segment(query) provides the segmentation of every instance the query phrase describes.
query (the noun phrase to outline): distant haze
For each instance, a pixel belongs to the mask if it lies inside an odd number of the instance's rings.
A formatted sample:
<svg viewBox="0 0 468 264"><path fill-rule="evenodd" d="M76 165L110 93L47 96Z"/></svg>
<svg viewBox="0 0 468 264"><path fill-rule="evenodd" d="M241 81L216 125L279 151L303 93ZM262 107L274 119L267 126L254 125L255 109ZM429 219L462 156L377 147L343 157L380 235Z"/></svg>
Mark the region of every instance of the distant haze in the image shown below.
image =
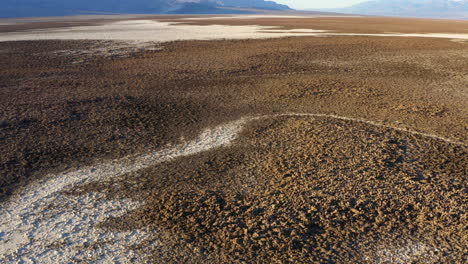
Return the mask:
<svg viewBox="0 0 468 264"><path fill-rule="evenodd" d="M325 8L342 8L351 6L358 3L364 2L367 0L276 0L277 3L285 4L291 7L292 8L302 10L310 9Z"/></svg>
<svg viewBox="0 0 468 264"><path fill-rule="evenodd" d="M458 19L468 19L468 0L374 0L357 4L347 8L327 9L319 9L322 11L328 11L346 13L367 15L388 16L415 17L441 18Z"/></svg>

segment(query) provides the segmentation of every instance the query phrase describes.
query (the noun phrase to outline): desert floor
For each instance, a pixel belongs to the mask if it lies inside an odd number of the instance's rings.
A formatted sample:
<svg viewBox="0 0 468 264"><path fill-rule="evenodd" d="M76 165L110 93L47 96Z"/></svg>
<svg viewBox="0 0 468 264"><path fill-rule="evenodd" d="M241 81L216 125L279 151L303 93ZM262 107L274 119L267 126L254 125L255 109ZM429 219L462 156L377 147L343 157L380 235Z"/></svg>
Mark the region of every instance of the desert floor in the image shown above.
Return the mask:
<svg viewBox="0 0 468 264"><path fill-rule="evenodd" d="M172 263L466 263L468 246L467 216L468 112L468 21L351 17L285 17L201 18L144 16L135 17L44 19L0 22L0 262L25 263L69 262ZM118 25L125 25L127 33L141 26L145 36L152 33L171 37L170 30L178 30L176 39L149 37L142 40L119 36L124 30ZM236 27L236 39L228 39L231 27ZM70 40L70 33L81 36Z"/></svg>

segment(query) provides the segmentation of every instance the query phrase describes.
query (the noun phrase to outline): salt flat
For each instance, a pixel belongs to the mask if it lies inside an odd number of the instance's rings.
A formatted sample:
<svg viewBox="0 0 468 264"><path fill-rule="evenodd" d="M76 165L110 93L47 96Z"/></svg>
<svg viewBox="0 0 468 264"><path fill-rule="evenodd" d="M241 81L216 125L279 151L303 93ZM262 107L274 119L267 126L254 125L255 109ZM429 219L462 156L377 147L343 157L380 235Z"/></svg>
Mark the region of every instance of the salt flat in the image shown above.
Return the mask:
<svg viewBox="0 0 468 264"><path fill-rule="evenodd" d="M79 262L108 263L272 263L462 263L466 245L466 190L467 136L463 121L467 114L466 87L467 32L460 22L348 17L248 16L182 18L178 16L99 19L47 18L0 26L0 198L0 262L25 263Z"/></svg>
<svg viewBox="0 0 468 264"><path fill-rule="evenodd" d="M328 15L310 15L306 16L300 15L260 15L256 14L254 15L237 15L215 16L201 16L186 18L182 18L179 20L208 20L229 19L255 19L276 18L282 19L293 18L315 18L336 17L361 17L359 16L354 16L348 15L350 16Z"/></svg>
<svg viewBox="0 0 468 264"><path fill-rule="evenodd" d="M278 27L251 25L196 25L184 24L180 22L164 22L152 20L128 20L124 21L105 23L101 25L87 26L78 26L61 28L33 30L22 32L14 32L0 33L0 41L48 40L111 40L130 41L153 42L164 42L190 40L208 40L231 39L260 39L277 38L299 36L313 36L317 37L338 36L364 36L387 37L416 37L437 38L460 39L468 39L468 34L440 33L431 33L425 34L413 33L409 34L393 33L376 34L354 33L337 33L332 31L308 29L286 29ZM244 18L252 18L252 16Z"/></svg>

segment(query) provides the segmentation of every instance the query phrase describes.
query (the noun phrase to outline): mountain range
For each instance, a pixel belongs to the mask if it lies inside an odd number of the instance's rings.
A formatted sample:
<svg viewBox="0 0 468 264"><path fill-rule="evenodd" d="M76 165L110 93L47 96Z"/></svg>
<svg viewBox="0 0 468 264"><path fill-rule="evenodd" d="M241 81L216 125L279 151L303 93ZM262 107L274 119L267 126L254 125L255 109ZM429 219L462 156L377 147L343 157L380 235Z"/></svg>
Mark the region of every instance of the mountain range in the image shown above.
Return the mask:
<svg viewBox="0 0 468 264"><path fill-rule="evenodd" d="M468 0L373 0L354 5L348 8L330 9L322 9L322 11L356 14L366 15L387 16L412 17L442 18L457 19L468 19Z"/></svg>
<svg viewBox="0 0 468 264"><path fill-rule="evenodd" d="M288 6L279 4L272 1L256 0L130 0L29 0L2 0L0 12L0 17L22 17L45 16L58 16L82 14L110 13L139 14L236 14L255 13L251 9L276 10L291 10Z"/></svg>

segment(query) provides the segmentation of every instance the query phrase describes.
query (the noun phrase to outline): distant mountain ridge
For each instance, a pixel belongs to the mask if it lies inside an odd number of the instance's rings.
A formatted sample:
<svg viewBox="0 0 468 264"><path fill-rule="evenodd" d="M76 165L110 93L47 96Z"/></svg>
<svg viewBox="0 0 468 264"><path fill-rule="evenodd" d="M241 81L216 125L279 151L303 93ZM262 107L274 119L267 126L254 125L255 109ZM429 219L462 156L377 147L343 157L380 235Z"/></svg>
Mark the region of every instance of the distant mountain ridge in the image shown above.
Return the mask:
<svg viewBox="0 0 468 264"><path fill-rule="evenodd" d="M219 0L221 1L216 1L219 5L224 6L230 7L249 8L261 9L274 10L292 10L289 6L281 4L279 4L273 1L255 0Z"/></svg>
<svg viewBox="0 0 468 264"><path fill-rule="evenodd" d="M390 16L413 17L443 18L464 19L468 19L468 0L373 0L366 2L357 4L347 8L331 9L323 9L323 11L329 11L346 13L367 15Z"/></svg>
<svg viewBox="0 0 468 264"><path fill-rule="evenodd" d="M288 6L279 4L272 1L256 0L2 0L0 11L0 17L21 17L44 16L56 16L71 15L87 13L123 13L146 14L222 14L245 13L253 13L252 11L235 9L235 8L250 9L283 10L291 10Z"/></svg>

